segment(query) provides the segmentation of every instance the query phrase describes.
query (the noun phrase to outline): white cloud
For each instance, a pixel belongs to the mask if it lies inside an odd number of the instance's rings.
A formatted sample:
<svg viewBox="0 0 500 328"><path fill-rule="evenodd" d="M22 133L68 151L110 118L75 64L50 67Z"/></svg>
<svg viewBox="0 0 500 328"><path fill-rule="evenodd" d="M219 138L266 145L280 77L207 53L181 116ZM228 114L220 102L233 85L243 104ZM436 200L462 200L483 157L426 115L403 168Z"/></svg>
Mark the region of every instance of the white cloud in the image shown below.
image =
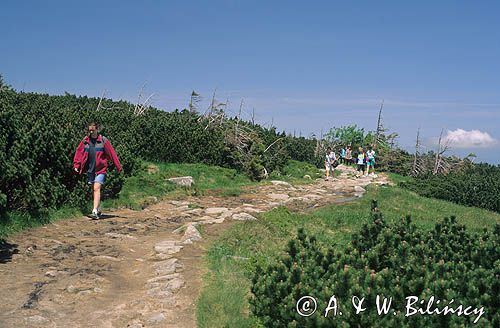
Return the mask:
<svg viewBox="0 0 500 328"><path fill-rule="evenodd" d="M451 147L458 148L486 148L494 146L498 144L498 140L493 138L486 132L482 132L478 130L472 130L468 131L461 129L457 129L453 131L448 130L446 135L444 138L445 142L448 142Z"/></svg>

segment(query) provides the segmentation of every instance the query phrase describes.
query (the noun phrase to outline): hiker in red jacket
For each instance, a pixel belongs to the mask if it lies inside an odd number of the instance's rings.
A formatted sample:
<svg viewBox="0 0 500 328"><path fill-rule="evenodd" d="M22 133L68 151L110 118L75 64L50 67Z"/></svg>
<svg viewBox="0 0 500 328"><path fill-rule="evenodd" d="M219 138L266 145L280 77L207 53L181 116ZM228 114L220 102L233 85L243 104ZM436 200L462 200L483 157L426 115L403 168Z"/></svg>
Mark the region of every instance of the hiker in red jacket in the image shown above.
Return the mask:
<svg viewBox="0 0 500 328"><path fill-rule="evenodd" d="M122 170L120 162L113 147L107 138L99 134L96 123L93 122L88 125L88 134L79 144L76 150L73 162L74 171L80 174L86 173L89 185L93 186L93 202L92 219L99 219L101 214L100 205L101 191L101 187L104 183L106 178L106 172L108 165L108 160L112 160L119 174Z"/></svg>

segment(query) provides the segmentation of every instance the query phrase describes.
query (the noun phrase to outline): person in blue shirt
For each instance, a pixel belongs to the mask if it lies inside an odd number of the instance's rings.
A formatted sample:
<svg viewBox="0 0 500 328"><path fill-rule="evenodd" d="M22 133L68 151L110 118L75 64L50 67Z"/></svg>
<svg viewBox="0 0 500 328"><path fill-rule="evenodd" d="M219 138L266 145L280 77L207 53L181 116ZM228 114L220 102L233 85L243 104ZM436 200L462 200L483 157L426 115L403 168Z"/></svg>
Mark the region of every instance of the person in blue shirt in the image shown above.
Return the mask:
<svg viewBox="0 0 500 328"><path fill-rule="evenodd" d="M370 167L372 168L372 172L373 176L375 173L374 169L376 154L370 145L368 152L366 154L367 158L366 165L367 165L366 174L367 176L369 173Z"/></svg>
<svg viewBox="0 0 500 328"><path fill-rule="evenodd" d="M357 171L356 176L358 177L364 175L365 166L366 162L366 157L367 157L362 147L359 147L358 152L356 156Z"/></svg>
<svg viewBox="0 0 500 328"><path fill-rule="evenodd" d="M342 164L346 164L346 150L344 146L343 145L340 151L340 163Z"/></svg>

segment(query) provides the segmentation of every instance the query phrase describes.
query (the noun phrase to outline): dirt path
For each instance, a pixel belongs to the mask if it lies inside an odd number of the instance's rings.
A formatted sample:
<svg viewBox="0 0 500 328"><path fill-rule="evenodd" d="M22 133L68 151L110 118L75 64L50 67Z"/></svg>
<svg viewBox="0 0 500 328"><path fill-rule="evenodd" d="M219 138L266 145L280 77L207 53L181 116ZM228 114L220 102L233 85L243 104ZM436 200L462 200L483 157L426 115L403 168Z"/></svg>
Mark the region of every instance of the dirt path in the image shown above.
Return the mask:
<svg viewBox="0 0 500 328"><path fill-rule="evenodd" d="M363 187L371 183L388 184L387 177L351 179L351 169L342 167L342 176L329 181L318 180L308 185L293 186L283 182L276 181L247 190L238 197L189 197L181 201L163 201L142 211L118 210L109 213L104 219L97 221L81 218L61 221L20 233L8 240L2 248L0 259L0 327L196 327L195 316L195 302L200 291L203 265L202 258L210 242L229 226L239 221L254 220L257 215L282 204L296 210L313 208L332 203L348 201L363 194ZM198 225L204 225L202 238L197 229Z"/></svg>

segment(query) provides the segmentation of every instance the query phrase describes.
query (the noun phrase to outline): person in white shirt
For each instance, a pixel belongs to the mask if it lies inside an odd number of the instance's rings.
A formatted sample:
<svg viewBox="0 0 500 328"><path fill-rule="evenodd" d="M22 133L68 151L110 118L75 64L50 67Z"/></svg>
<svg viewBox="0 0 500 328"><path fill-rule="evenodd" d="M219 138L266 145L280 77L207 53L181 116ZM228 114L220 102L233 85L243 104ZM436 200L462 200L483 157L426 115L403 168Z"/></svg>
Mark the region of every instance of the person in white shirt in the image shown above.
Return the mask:
<svg viewBox="0 0 500 328"><path fill-rule="evenodd" d="M333 178L334 175L334 165L337 159L335 154L332 150L331 147L328 147L327 150L325 157L325 162L326 176L325 180L329 181L330 170Z"/></svg>

